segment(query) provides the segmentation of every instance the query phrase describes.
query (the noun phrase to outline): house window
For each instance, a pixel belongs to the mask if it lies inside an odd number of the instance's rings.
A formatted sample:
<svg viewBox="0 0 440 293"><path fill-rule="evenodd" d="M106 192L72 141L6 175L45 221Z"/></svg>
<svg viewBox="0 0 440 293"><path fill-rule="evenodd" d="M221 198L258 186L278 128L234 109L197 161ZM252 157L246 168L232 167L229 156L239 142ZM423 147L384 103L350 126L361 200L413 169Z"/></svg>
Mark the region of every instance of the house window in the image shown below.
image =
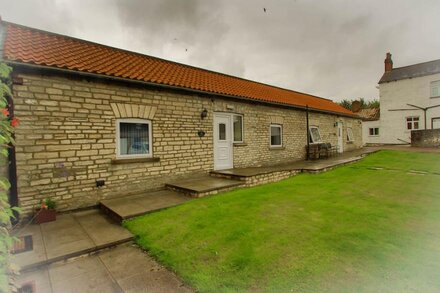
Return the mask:
<svg viewBox="0 0 440 293"><path fill-rule="evenodd" d="M417 116L413 116L415 117L407 117L406 120L406 126L408 130L415 130L419 129L419 117Z"/></svg>
<svg viewBox="0 0 440 293"><path fill-rule="evenodd" d="M431 82L431 97L439 97L440 95L440 81L435 81Z"/></svg>
<svg viewBox="0 0 440 293"><path fill-rule="evenodd" d="M379 134L379 128L369 128L369 135L372 136L378 136Z"/></svg>
<svg viewBox="0 0 440 293"><path fill-rule="evenodd" d="M353 142L354 140L354 138L352 128L348 127L347 130L347 141L349 142Z"/></svg>
<svg viewBox="0 0 440 293"><path fill-rule="evenodd" d="M122 158L127 158L148 157L152 157L152 140L151 121L147 120L139 119L118 119L117 122L117 157Z"/></svg>
<svg viewBox="0 0 440 293"><path fill-rule="evenodd" d="M271 126L270 124L270 146L273 147L278 147L282 146L282 126L280 125L276 125L272 124Z"/></svg>
<svg viewBox="0 0 440 293"><path fill-rule="evenodd" d="M233 115L233 124L234 142L237 143L242 143L243 141L243 116L241 115Z"/></svg>
<svg viewBox="0 0 440 293"><path fill-rule="evenodd" d="M310 132L310 143L317 143L322 142L321 135L318 127L314 126L311 126L309 130Z"/></svg>

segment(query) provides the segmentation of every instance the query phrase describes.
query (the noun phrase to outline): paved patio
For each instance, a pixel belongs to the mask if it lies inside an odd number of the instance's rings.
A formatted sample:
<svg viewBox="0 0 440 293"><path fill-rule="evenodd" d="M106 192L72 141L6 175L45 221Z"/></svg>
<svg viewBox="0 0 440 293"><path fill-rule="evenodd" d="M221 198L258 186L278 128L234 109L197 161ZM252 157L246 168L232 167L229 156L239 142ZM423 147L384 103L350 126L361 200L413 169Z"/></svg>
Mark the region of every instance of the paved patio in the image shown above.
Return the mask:
<svg viewBox="0 0 440 293"><path fill-rule="evenodd" d="M332 168L361 160L364 156L375 152L379 150L379 148L373 147L368 147L343 153L327 159L311 160L303 160L292 162L268 166L229 169L217 171L212 171L211 173L224 175L228 175L240 177L250 177L274 172L287 171L292 171L296 170L302 172L321 172Z"/></svg>
<svg viewBox="0 0 440 293"><path fill-rule="evenodd" d="M14 255L12 261L21 267L21 273L16 283L23 288L27 286L33 288L34 292L193 292L190 288L186 287L179 278L156 262L132 242L133 236L130 232L108 217L100 210L95 209L84 211L58 215L56 221L38 225L32 224L14 232L19 236L32 235L33 243L33 250Z"/></svg>
<svg viewBox="0 0 440 293"><path fill-rule="evenodd" d="M54 262L81 255L129 241L133 240L133 235L118 224L107 217L100 211L95 209L84 211L58 215L56 221L45 223L40 225L30 224L23 229L12 232L17 236L32 235L33 243L33 250L16 254L13 257L13 261L20 266L24 271Z"/></svg>
<svg viewBox="0 0 440 293"><path fill-rule="evenodd" d="M130 243L126 243L110 249L104 250L94 255L77 258L61 263L55 263L41 269L25 273L19 277L18 282L19 286L28 285L36 289L34 292L64 292L182 292L193 292L190 288L186 287L180 279L174 274L159 264L137 247Z"/></svg>

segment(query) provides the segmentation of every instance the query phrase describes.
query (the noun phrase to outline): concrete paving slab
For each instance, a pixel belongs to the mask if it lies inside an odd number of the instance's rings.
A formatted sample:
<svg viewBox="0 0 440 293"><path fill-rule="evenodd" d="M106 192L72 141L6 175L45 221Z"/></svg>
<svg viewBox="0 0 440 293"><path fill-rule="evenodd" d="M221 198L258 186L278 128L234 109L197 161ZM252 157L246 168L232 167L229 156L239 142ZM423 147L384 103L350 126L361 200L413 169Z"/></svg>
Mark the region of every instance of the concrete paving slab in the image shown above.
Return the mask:
<svg viewBox="0 0 440 293"><path fill-rule="evenodd" d="M121 219L127 219L154 211L178 205L187 201L191 200L191 198L180 193L170 190L162 190L140 195L134 195L122 198L103 200L100 204L107 210L109 210L117 215Z"/></svg>
<svg viewBox="0 0 440 293"><path fill-rule="evenodd" d="M13 262L21 267L29 265L34 263L46 261L47 259L46 250L43 241L42 233L41 229L39 225L33 225L31 224L17 231L13 235L18 237L22 236L31 235L33 243L33 250L16 254L13 255Z"/></svg>
<svg viewBox="0 0 440 293"><path fill-rule="evenodd" d="M177 276L160 265L149 256L135 245L126 243L110 249L101 251L95 254L52 264L44 268L20 275L17 284L24 284L28 283L35 284L36 292L52 292L56 293L61 292L110 292L194 292L191 288L187 287L183 283Z"/></svg>
<svg viewBox="0 0 440 293"><path fill-rule="evenodd" d="M207 175L202 175L195 178L183 179L168 183L165 184L170 187L188 191L192 192L201 193L207 192L215 190L230 188L232 187L241 185L242 183L241 181L223 178L212 177Z"/></svg>
<svg viewBox="0 0 440 293"><path fill-rule="evenodd" d="M18 287L22 287L29 286L33 288L33 292L45 292L49 293L53 292L51 286L49 275L47 269L43 269L36 271L32 272L24 273L20 275L17 281L17 285Z"/></svg>
<svg viewBox="0 0 440 293"><path fill-rule="evenodd" d="M186 287L183 283L177 276L160 265L144 252L134 245L120 245L116 248L100 254L99 257L115 279L124 292L194 292L190 288Z"/></svg>
<svg viewBox="0 0 440 293"><path fill-rule="evenodd" d="M161 271L154 271L146 273L136 274L129 277L125 279L119 280L118 282L124 292L161 292L165 293L178 292L194 292L186 287L182 285L180 281L173 275L169 272L165 270Z"/></svg>
<svg viewBox="0 0 440 293"><path fill-rule="evenodd" d="M97 247L102 246L111 243L121 242L127 241L133 239L133 235L127 230L114 221L109 218L99 210L90 210L88 211L78 212L72 215L79 223L88 235L92 240Z"/></svg>
<svg viewBox="0 0 440 293"><path fill-rule="evenodd" d="M127 278L134 275L144 272L158 270L162 267L144 252L133 245L122 245L105 253L101 253L99 257L114 277L114 278L118 280Z"/></svg>
<svg viewBox="0 0 440 293"><path fill-rule="evenodd" d="M72 214L66 214L57 218L57 221L41 224L43 238L46 248L47 258L49 259L82 251L93 249L95 245L92 240L86 232L76 220Z"/></svg>
<svg viewBox="0 0 440 293"><path fill-rule="evenodd" d="M121 288L117 284L107 270L98 257L83 257L66 263L54 264L49 268L49 272L52 283L53 292L122 292Z"/></svg>

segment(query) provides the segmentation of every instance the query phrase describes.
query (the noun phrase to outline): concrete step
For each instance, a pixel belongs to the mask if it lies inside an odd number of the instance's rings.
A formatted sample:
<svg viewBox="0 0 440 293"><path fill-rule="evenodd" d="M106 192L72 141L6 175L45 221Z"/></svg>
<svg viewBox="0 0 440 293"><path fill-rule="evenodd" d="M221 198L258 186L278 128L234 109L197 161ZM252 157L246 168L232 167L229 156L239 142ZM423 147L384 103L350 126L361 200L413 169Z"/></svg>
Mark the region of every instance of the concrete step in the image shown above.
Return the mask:
<svg viewBox="0 0 440 293"><path fill-rule="evenodd" d="M151 192L144 194L133 195L129 196L105 200L100 201L100 208L109 216L118 222L145 214L181 204L192 199L183 194L170 190L161 190L159 191Z"/></svg>
<svg viewBox="0 0 440 293"><path fill-rule="evenodd" d="M242 181L224 178L220 178L214 177L207 175L201 175L191 178L183 179L167 183L166 182L166 187L179 192L184 193L190 196L195 197L201 197L206 195L215 194L219 192L234 189L244 184Z"/></svg>

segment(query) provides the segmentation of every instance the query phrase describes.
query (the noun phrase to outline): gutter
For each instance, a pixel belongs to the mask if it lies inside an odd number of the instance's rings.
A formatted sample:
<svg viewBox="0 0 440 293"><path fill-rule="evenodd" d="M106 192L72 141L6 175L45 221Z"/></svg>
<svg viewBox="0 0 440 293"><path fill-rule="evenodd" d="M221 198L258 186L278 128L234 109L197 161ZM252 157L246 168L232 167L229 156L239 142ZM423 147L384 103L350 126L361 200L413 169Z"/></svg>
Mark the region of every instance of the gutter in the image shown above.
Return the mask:
<svg viewBox="0 0 440 293"><path fill-rule="evenodd" d="M129 83L157 88L169 89L170 90L188 92L194 94L206 95L216 97L222 97L230 99L241 100L251 102L255 102L270 105L274 105L296 109L306 111L307 106L298 106L287 104L267 101L248 98L218 93L212 93L204 91L174 86L155 83L111 76L87 72L77 71L69 69L60 68L44 66L45 65L30 64L14 61L9 61L5 60L6 63L12 66L22 67L37 70L52 72L61 72L70 75L75 75L90 78L105 80L116 81L124 83ZM313 108L308 108L310 111L341 116L358 119L357 116L343 113L324 110Z"/></svg>

